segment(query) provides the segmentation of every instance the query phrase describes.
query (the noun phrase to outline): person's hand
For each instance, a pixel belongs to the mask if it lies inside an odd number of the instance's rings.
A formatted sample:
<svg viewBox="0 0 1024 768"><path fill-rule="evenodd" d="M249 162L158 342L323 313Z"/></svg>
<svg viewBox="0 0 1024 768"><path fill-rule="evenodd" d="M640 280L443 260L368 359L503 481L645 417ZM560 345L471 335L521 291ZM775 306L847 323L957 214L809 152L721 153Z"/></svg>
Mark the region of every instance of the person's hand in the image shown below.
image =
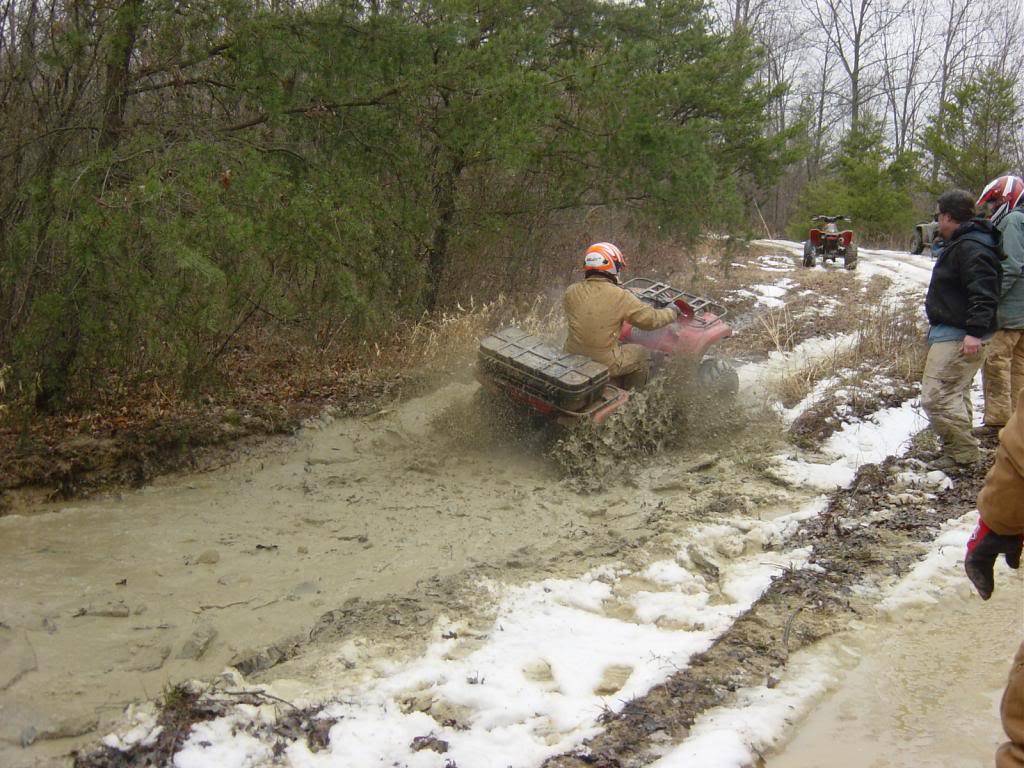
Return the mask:
<svg viewBox="0 0 1024 768"><path fill-rule="evenodd" d="M978 524L967 543L967 550L964 563L966 574L983 600L989 600L994 590L994 565L998 556L1002 554L1008 566L1013 569L1019 568L1024 544L1024 535L999 535L990 530L983 520L979 519Z"/></svg>
<svg viewBox="0 0 1024 768"><path fill-rule="evenodd" d="M982 343L980 339L970 335L966 335L963 340L960 348L963 355L968 356L973 356L979 353L981 349Z"/></svg>

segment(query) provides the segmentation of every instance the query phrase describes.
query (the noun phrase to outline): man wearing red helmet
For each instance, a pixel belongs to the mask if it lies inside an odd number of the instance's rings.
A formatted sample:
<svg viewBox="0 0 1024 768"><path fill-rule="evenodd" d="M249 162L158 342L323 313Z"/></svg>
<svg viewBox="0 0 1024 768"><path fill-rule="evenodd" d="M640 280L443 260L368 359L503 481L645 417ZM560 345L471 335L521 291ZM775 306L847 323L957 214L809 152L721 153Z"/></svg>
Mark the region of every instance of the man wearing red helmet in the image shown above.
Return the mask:
<svg viewBox="0 0 1024 768"><path fill-rule="evenodd" d="M983 369L984 393L984 425L973 431L976 436L995 436L1001 427L1006 424L1024 386L1024 280L1021 275L1024 268L1024 208L1018 207L1024 200L1024 180L1016 175L999 176L987 185L978 200L977 206L988 205L992 209L990 220L1001 234L1001 250L1005 256L997 317L998 329L989 344Z"/></svg>
<svg viewBox="0 0 1024 768"><path fill-rule="evenodd" d="M609 375L628 390L646 384L650 367L648 350L639 345L618 343L623 322L627 321L632 325L643 330L653 330L671 324L680 313L674 305L663 309L656 309L644 303L631 292L620 287L617 280L625 266L625 260L619 248L610 243L603 242L590 245L584 256L585 279L570 286L564 297L564 307L568 320L568 336L565 346L567 352L585 355L609 367Z"/></svg>

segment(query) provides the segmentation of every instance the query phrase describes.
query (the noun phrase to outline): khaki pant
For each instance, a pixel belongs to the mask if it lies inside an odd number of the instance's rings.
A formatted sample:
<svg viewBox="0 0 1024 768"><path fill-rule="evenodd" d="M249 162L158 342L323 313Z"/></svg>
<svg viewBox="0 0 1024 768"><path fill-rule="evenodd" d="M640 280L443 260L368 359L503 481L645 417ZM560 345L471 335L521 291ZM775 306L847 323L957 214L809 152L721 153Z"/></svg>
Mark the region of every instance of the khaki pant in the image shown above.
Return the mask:
<svg viewBox="0 0 1024 768"><path fill-rule="evenodd" d="M962 355L959 341L933 343L929 348L922 380L921 404L929 418L932 428L942 440L944 453L960 464L970 463L979 460L979 442L971 433L973 415L970 394L971 382L982 364L985 354L984 347L979 354L969 357Z"/></svg>
<svg viewBox="0 0 1024 768"><path fill-rule="evenodd" d="M1003 696L1001 707L1001 714L1004 729L1010 741L1000 746L996 754L996 768L1024 768L1024 643L1018 650L1010 673L1008 683Z"/></svg>
<svg viewBox="0 0 1024 768"><path fill-rule="evenodd" d="M647 383L650 372L650 353L645 347L635 344L626 344L619 347L621 355L619 364L612 367L609 372L611 377L617 380L618 385L624 389L631 390L642 387Z"/></svg>
<svg viewBox="0 0 1024 768"><path fill-rule="evenodd" d="M984 395L984 424L1001 427L1006 424L1024 386L1024 330L1012 329L1005 329L996 332L991 340L986 346L986 356L983 369Z"/></svg>

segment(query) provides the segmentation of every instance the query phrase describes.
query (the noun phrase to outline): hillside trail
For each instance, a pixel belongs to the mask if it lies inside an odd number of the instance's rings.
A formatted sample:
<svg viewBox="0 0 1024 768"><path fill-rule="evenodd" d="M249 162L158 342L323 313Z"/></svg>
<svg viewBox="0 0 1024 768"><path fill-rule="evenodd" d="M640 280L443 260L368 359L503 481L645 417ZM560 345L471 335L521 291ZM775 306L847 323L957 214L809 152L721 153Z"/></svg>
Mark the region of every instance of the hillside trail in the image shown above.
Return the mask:
<svg viewBox="0 0 1024 768"><path fill-rule="evenodd" d="M665 516L645 513L668 505L678 521L713 506L732 505L764 517L792 510L810 494L782 491L745 464L757 440L779 442L782 436L748 429L741 441L709 457L707 447L653 457L635 476L602 492L582 495L565 484L535 444L518 442L508 433L476 420L475 383L453 383L370 418L341 419L305 429L293 439L254 450L236 463L212 472L164 478L145 488L74 503L44 505L31 514L0 518L0 744L0 765L41 765L103 735L129 702L157 698L168 685L191 678L209 678L275 644L304 642L323 613L356 603L368 609L347 616L348 629L387 642L402 624L400 653L412 653L439 610L473 612L486 607L459 600L466 583L484 576L511 582L579 572L617 557L628 543L655 537ZM700 475L688 474L687 462L702 467ZM273 664L264 658L248 671ZM381 627L377 609L388 617Z"/></svg>

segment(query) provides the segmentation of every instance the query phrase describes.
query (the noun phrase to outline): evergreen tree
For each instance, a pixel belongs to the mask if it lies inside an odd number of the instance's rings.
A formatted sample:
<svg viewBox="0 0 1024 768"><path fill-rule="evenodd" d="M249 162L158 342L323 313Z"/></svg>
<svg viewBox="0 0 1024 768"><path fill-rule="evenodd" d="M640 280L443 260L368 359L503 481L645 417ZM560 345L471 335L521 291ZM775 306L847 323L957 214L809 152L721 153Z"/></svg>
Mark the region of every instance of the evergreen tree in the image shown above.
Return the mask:
<svg viewBox="0 0 1024 768"><path fill-rule="evenodd" d="M815 214L848 215L853 219L852 227L860 238L871 240L907 230L913 225L915 215L912 206L911 191L918 180L916 170L917 158L909 151L892 156L886 144L881 121L868 114L844 136L835 156L822 176L808 184L801 196L797 211L790 223L790 235L797 239L805 239L810 218Z"/></svg>
<svg viewBox="0 0 1024 768"><path fill-rule="evenodd" d="M936 160L945 184L979 193L989 180L1013 168L1013 144L1021 114L1021 106L1014 78L990 67L982 71L956 89L938 113L930 118L921 140L922 145Z"/></svg>

